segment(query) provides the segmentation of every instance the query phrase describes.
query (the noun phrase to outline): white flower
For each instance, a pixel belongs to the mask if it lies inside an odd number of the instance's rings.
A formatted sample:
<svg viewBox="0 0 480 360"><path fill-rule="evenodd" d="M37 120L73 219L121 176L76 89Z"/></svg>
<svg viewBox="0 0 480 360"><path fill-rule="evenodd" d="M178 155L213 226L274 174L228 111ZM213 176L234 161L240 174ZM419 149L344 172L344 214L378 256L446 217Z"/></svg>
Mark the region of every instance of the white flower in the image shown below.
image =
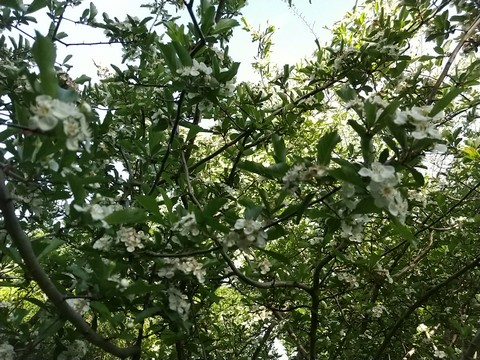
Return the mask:
<svg viewBox="0 0 480 360"><path fill-rule="evenodd" d="M308 180L313 178L318 179L324 177L327 173L328 168L326 166L322 165L313 165L308 168L304 173L304 178Z"/></svg>
<svg viewBox="0 0 480 360"><path fill-rule="evenodd" d="M374 306L371 311L372 311L372 316L376 318L380 318L382 314L386 309L383 305L380 305L378 304Z"/></svg>
<svg viewBox="0 0 480 360"><path fill-rule="evenodd" d="M370 101L372 104L376 104L380 106L381 107L386 108L389 104L389 102L385 100L383 100L380 96L376 95L374 97L370 99Z"/></svg>
<svg viewBox="0 0 480 360"><path fill-rule="evenodd" d="M66 301L70 307L72 307L74 310L82 315L86 313L90 308L90 301L84 298L69 298L71 299L66 299Z"/></svg>
<svg viewBox="0 0 480 360"><path fill-rule="evenodd" d="M119 241L124 243L128 252L132 252L136 250L136 248L143 249L145 244L141 243L149 238L141 231L137 232L134 228L130 227L126 228L127 227L122 227L117 232L117 244Z"/></svg>
<svg viewBox="0 0 480 360"><path fill-rule="evenodd" d="M64 103L57 99L53 99L47 95L40 95L36 97L36 105L31 108L33 115L30 120L33 128L45 131L49 131L55 128L59 122L63 122L64 133L67 135L66 147L70 150L75 151L79 149L78 142L87 141L87 146L91 136L84 114L78 110L76 106L72 103ZM81 107L87 111L90 107L85 102Z"/></svg>
<svg viewBox="0 0 480 360"><path fill-rule="evenodd" d="M404 111L397 109L396 112L395 119L393 120L395 124L399 125L403 125L407 123L408 118L408 114Z"/></svg>
<svg viewBox="0 0 480 360"><path fill-rule="evenodd" d="M57 358L57 360L79 360L84 359L84 358L87 354L88 350L88 346L86 342L81 340L75 340L73 343L69 344L66 350L61 353L60 354Z"/></svg>
<svg viewBox="0 0 480 360"><path fill-rule="evenodd" d="M428 331L428 327L424 324L423 323L419 325L418 325L416 329L418 333L420 333Z"/></svg>
<svg viewBox="0 0 480 360"><path fill-rule="evenodd" d="M446 352L436 349L434 352L434 356L437 358L442 359L444 359L448 358L448 354L447 356Z"/></svg>
<svg viewBox="0 0 480 360"><path fill-rule="evenodd" d="M195 215L192 213L188 213L188 214L184 216L174 225L173 229L175 230L179 230L181 235L186 236L190 234L194 236L200 235L200 231L197 226Z"/></svg>
<svg viewBox="0 0 480 360"><path fill-rule="evenodd" d="M441 136L437 129L434 126L434 125L426 121L418 121L414 123L416 129L412 132L412 136L416 139L422 139L426 138L441 139Z"/></svg>
<svg viewBox="0 0 480 360"><path fill-rule="evenodd" d="M237 219L234 225L234 231L229 234L226 239L225 244L227 247L235 244L243 249L255 245L259 247L264 247L267 237L267 235L263 229L262 230L263 224L255 220L248 219Z"/></svg>
<svg viewBox="0 0 480 360"><path fill-rule="evenodd" d="M408 208L408 203L402 196L398 189L395 188L399 181L399 177L395 172L394 166L385 166L378 162L374 162L371 166L371 169L363 168L359 171L360 176L370 177L371 181L367 187L375 201L375 205L381 208L387 208L390 213L404 223Z"/></svg>
<svg viewBox="0 0 480 360"><path fill-rule="evenodd" d="M93 249L96 249L102 251L109 251L112 243L113 239L110 235L104 235L93 244Z"/></svg>
<svg viewBox="0 0 480 360"><path fill-rule="evenodd" d="M177 73L181 75L182 76L190 76L194 77L198 76L202 73L206 75L211 75L213 71L211 67L206 66L206 64L202 62L199 63L198 61L194 59L193 61L193 65L191 66L186 66L182 68L177 70Z"/></svg>
<svg viewBox="0 0 480 360"><path fill-rule="evenodd" d="M169 308L174 311L176 311L183 320L187 320L190 307L190 303L188 301L188 297L175 288L170 288L168 291L169 295L168 298L169 304Z"/></svg>
<svg viewBox="0 0 480 360"><path fill-rule="evenodd" d="M63 124L64 126L64 133L67 135L66 146L68 150L75 151L79 149L79 142L85 141L89 142L91 138L91 134L86 121L85 117L82 113L78 112L75 116L70 116L64 120Z"/></svg>
<svg viewBox="0 0 480 360"><path fill-rule="evenodd" d="M448 149L447 145L439 143L434 146L433 151L441 154L445 153L449 150Z"/></svg>
<svg viewBox="0 0 480 360"><path fill-rule="evenodd" d="M177 270L182 272L186 274L191 274L195 276L200 283L204 283L205 279L206 272L202 264L198 262L195 258L190 257L182 259L174 258L167 258L163 260L164 264L168 266L161 269L157 272L158 276L161 277L172 278Z"/></svg>
<svg viewBox="0 0 480 360"><path fill-rule="evenodd" d="M432 117L429 115L433 107L432 105L419 107L415 106L408 110L403 111L397 110L396 117L393 122L398 125L403 125L408 122L415 126L415 130L411 134L413 138L420 140L426 138L440 139L441 135L435 127L435 122L444 117L443 112L441 112Z"/></svg>
<svg viewBox="0 0 480 360"><path fill-rule="evenodd" d="M15 351L13 346L6 342L4 342L0 344L0 359L5 360L14 360L15 358Z"/></svg>
<svg viewBox="0 0 480 360"><path fill-rule="evenodd" d="M425 122L429 121L431 118L427 115L431 112L432 106L428 106L418 107L414 106L408 111L407 112L408 115L413 118L414 121Z"/></svg>
<svg viewBox="0 0 480 360"><path fill-rule="evenodd" d="M291 189L289 190L294 191L298 188L299 183L305 179L305 166L303 165L295 165L283 176L282 180L284 184L284 189Z"/></svg>
<svg viewBox="0 0 480 360"><path fill-rule="evenodd" d="M53 99L47 95L40 95L36 97L36 105L31 108L32 113L35 114L31 118L32 128L38 128L43 131L47 131L51 130L56 127L59 121L63 119L68 116L70 112L68 104L62 102L57 99Z"/></svg>
<svg viewBox="0 0 480 360"><path fill-rule="evenodd" d="M261 274L265 275L266 274L270 271L271 265L271 264L268 259L264 259L258 264Z"/></svg>
<svg viewBox="0 0 480 360"><path fill-rule="evenodd" d="M366 168L362 168L358 173L362 176L366 177L370 177L372 181L381 182L395 178L395 170L393 166L385 165L378 162L371 163L371 169Z"/></svg>
<svg viewBox="0 0 480 360"><path fill-rule="evenodd" d="M105 216L106 217L115 211L121 208L119 205L108 205L90 204L83 206L77 204L72 205L77 211L82 212L90 213L91 216L94 221L101 221L104 228L107 228L111 227L104 221Z"/></svg>

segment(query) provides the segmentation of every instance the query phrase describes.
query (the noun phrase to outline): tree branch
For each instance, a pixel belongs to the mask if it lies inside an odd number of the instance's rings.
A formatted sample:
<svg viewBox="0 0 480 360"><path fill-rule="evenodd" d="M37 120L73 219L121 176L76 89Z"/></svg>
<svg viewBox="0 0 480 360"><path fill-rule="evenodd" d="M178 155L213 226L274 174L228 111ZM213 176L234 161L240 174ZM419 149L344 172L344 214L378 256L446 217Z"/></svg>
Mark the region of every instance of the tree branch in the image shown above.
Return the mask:
<svg viewBox="0 0 480 360"><path fill-rule="evenodd" d="M480 16L478 16L459 42L454 50L450 56L442 72L436 82L430 94L428 99L427 104L431 104L439 88L447 74L455 58L458 54L465 43L472 35L476 29L480 26Z"/></svg>
<svg viewBox="0 0 480 360"><path fill-rule="evenodd" d="M235 265L231 258L228 256L222 247L220 250L222 256L227 263L230 267L235 275L246 284L256 287L260 289L285 288L295 288L303 290L310 294L312 289L308 286L302 283L294 281L277 281L263 282L257 281L248 277L241 272Z"/></svg>
<svg viewBox="0 0 480 360"><path fill-rule="evenodd" d="M79 332L81 332L86 339L93 344L111 354L121 358L127 358L137 353L141 350L137 347L121 348L109 342L94 331L78 312L67 304L65 295L58 290L38 261L31 245L30 239L25 234L15 214L15 209L11 198L6 187L6 181L4 172L0 169L0 209L4 218L5 228L11 237L32 277L51 302L52 302L61 318L65 319L71 322Z"/></svg>
<svg viewBox="0 0 480 360"><path fill-rule="evenodd" d="M480 265L480 256L477 256L472 262L461 269L446 279L429 290L422 296L403 313L390 330L385 337L383 342L377 351L373 359L373 360L377 360L381 359L384 351L385 351L393 337L401 327L403 323L415 310L421 306L431 297L436 294L439 290L448 285L453 281L461 276L470 270Z"/></svg>

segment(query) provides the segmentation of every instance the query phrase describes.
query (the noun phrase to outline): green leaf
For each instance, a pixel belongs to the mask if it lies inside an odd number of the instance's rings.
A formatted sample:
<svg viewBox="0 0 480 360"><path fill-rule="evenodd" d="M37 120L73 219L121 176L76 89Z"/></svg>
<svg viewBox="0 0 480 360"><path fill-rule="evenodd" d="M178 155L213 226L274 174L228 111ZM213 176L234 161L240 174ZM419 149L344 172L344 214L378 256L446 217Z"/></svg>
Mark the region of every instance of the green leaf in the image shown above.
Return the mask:
<svg viewBox="0 0 480 360"><path fill-rule="evenodd" d="M201 23L201 29L203 33L207 35L211 33L210 32L212 28L215 23L215 17L216 13L215 8L211 3L210 0L202 0L201 3L200 7Z"/></svg>
<svg viewBox="0 0 480 360"><path fill-rule="evenodd" d="M250 161L242 161L244 162L239 162L238 167L239 168L247 171L252 172L270 179L275 179L280 178L285 175L288 170L288 166L284 163L278 164L273 165L269 167L266 167L261 164Z"/></svg>
<svg viewBox="0 0 480 360"><path fill-rule="evenodd" d="M274 240L287 235L289 233L280 225L276 225L274 226L269 228L267 232L268 240Z"/></svg>
<svg viewBox="0 0 480 360"><path fill-rule="evenodd" d="M160 44L158 45L163 55L163 58L165 62L169 68L172 73L176 74L176 72L179 67L178 59L177 59L175 47L170 43L168 44Z"/></svg>
<svg viewBox="0 0 480 360"><path fill-rule="evenodd" d="M296 210L296 223L298 224L300 221L304 213L308 208L312 199L314 198L314 194L312 192L311 194L307 194L300 204L298 206Z"/></svg>
<svg viewBox="0 0 480 360"><path fill-rule="evenodd" d="M78 84L83 84L83 83L91 81L91 77L90 77L86 75L81 75L81 76L75 79L74 82Z"/></svg>
<svg viewBox="0 0 480 360"><path fill-rule="evenodd" d="M53 239L52 239L47 242L47 246L37 255L37 258L40 259L47 255L54 250L65 243L62 240L55 238Z"/></svg>
<svg viewBox="0 0 480 360"><path fill-rule="evenodd" d="M224 205L228 202L228 199L224 198L218 198L216 197L211 200L208 203L204 208L203 213L207 216L214 216L222 207Z"/></svg>
<svg viewBox="0 0 480 360"><path fill-rule="evenodd" d="M135 323L139 323L140 322L146 318L150 317L160 312L161 308L160 306L154 306L150 308L148 308L146 309L141 312L135 316Z"/></svg>
<svg viewBox="0 0 480 360"><path fill-rule="evenodd" d="M211 34L219 34L228 32L231 29L239 25L238 21L237 21L233 19L227 19L225 18L220 20L220 21L216 23L211 32Z"/></svg>
<svg viewBox="0 0 480 360"><path fill-rule="evenodd" d="M259 248L258 249L259 251L268 255L272 257L272 258L281 262L288 265L291 263L289 258L286 256L277 252L265 249Z"/></svg>
<svg viewBox="0 0 480 360"><path fill-rule="evenodd" d="M350 87L345 85L337 91L337 93L344 102L348 102L356 99L357 97L357 93Z"/></svg>
<svg viewBox="0 0 480 360"><path fill-rule="evenodd" d="M362 137L366 137L367 136L367 132L365 128L357 122L354 120L348 120L348 124Z"/></svg>
<svg viewBox="0 0 480 360"><path fill-rule="evenodd" d="M347 161L338 159L334 160L341 165L341 168L333 169L328 171L329 175L333 176L335 179L343 181L362 187L364 187L364 183L361 176L358 173L358 171L355 166L354 166Z"/></svg>
<svg viewBox="0 0 480 360"><path fill-rule="evenodd" d="M141 195L136 198L137 202L143 207L151 213L155 215L160 217L160 213L158 204L156 200L156 197L152 195Z"/></svg>
<svg viewBox="0 0 480 360"><path fill-rule="evenodd" d="M49 95L55 98L57 97L58 82L56 72L54 66L56 55L56 50L50 38L43 36L37 31L35 43L32 47L32 54L39 68L41 85L43 91L45 95Z"/></svg>
<svg viewBox="0 0 480 360"><path fill-rule="evenodd" d="M77 203L83 203L85 199L85 191L83 187L83 182L81 178L71 174L68 174L66 177L69 184L69 186L73 194L74 198Z"/></svg>
<svg viewBox="0 0 480 360"><path fill-rule="evenodd" d="M381 213L381 209L376 206L373 198L372 197L368 197L361 200L356 206L353 212L353 213L360 214L364 214Z"/></svg>
<svg viewBox="0 0 480 360"><path fill-rule="evenodd" d="M89 22L93 21L95 17L98 13L98 11L95 5L94 5L92 1L90 4L89 14L90 13L88 20Z"/></svg>
<svg viewBox="0 0 480 360"><path fill-rule="evenodd" d="M409 168L408 170L412 175L415 181L416 185L420 187L424 185L425 181L423 176L419 171L414 168Z"/></svg>
<svg viewBox="0 0 480 360"><path fill-rule="evenodd" d="M166 190L162 188L160 188L159 191L162 196L164 205L166 206L170 214L172 212L173 204L172 200L170 198L167 194Z"/></svg>
<svg viewBox="0 0 480 360"><path fill-rule="evenodd" d="M332 153L335 147L341 140L341 139L336 130L329 132L322 136L319 141L317 145L317 161L319 165L328 165L331 159Z"/></svg>
<svg viewBox="0 0 480 360"><path fill-rule="evenodd" d="M463 88L452 87L452 89L442 98L435 103L432 109L429 114L429 116L434 116L447 107L453 100L458 95L463 92Z"/></svg>
<svg viewBox="0 0 480 360"><path fill-rule="evenodd" d="M277 164L278 163L285 163L286 161L286 150L285 143L283 139L280 135L276 134L275 133L272 137L272 142L274 150L274 158Z"/></svg>
<svg viewBox="0 0 480 360"><path fill-rule="evenodd" d="M115 224L132 224L145 223L147 220L147 215L143 209L137 208L127 208L116 211L109 215L104 219L107 223L112 225Z"/></svg>
<svg viewBox="0 0 480 360"><path fill-rule="evenodd" d="M23 11L23 1L17 0L0 0L0 6L4 6L10 8L20 11Z"/></svg>
<svg viewBox="0 0 480 360"><path fill-rule="evenodd" d="M408 227L395 218L391 218L391 225L393 230L399 235L413 244L415 244L417 240L415 236Z"/></svg>
<svg viewBox="0 0 480 360"><path fill-rule="evenodd" d="M47 1L45 0L33 0L33 1L29 6L26 12L26 14L29 14L37 11L41 9L46 6L47 6Z"/></svg>
<svg viewBox="0 0 480 360"><path fill-rule="evenodd" d="M366 122L368 129L371 129L375 123L377 119L377 104L369 101L365 101L364 104L364 114Z"/></svg>
<svg viewBox="0 0 480 360"><path fill-rule="evenodd" d="M183 66L192 66L193 62L191 57L189 51L177 41L173 41L172 44Z"/></svg>
<svg viewBox="0 0 480 360"><path fill-rule="evenodd" d="M90 304L91 308L95 310L99 315L100 313L101 318L109 321L111 320L111 313L107 306L104 303L96 301L92 301Z"/></svg>

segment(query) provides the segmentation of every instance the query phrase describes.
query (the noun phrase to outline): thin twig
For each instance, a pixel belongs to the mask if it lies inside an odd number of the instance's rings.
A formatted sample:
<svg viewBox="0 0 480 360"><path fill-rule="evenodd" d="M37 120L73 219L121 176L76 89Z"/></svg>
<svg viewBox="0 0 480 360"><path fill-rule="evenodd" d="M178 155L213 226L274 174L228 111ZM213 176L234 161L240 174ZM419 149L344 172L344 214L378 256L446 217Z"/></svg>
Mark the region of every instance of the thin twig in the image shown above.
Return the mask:
<svg viewBox="0 0 480 360"><path fill-rule="evenodd" d="M385 337L384 340L372 360L377 360L381 359L384 352L387 348L391 340L397 332L401 327L403 323L412 313L440 290L470 270L480 265L480 256L477 256L472 262L464 267L460 270L455 273L429 290L422 296L404 312L392 327Z"/></svg>
<svg viewBox="0 0 480 360"><path fill-rule="evenodd" d="M304 291L310 294L311 292L311 288L305 284L295 281L275 281L263 282L257 281L248 277L239 270L235 265L232 259L228 256L222 247L220 250L222 256L227 263L230 267L235 275L241 280L247 284L261 289L284 288L296 288Z"/></svg>
<svg viewBox="0 0 480 360"><path fill-rule="evenodd" d="M464 35L450 56L441 74L433 87L428 99L427 104L431 104L439 88L447 74L455 58L458 54L465 43L472 35L476 29L480 26L480 14Z"/></svg>

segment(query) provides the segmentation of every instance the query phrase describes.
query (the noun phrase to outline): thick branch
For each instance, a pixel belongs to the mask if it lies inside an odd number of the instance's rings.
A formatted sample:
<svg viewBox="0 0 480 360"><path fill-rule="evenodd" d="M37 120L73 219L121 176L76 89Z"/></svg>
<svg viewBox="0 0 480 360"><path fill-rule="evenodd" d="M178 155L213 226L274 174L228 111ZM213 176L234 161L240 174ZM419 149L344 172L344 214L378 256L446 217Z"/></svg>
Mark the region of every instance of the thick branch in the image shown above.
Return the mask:
<svg viewBox="0 0 480 360"><path fill-rule="evenodd" d="M94 331L78 312L75 311L65 300L65 295L59 291L50 279L38 261L31 245L30 240L26 235L20 225L19 221L16 216L14 207L5 183L6 179L3 170L0 170L0 207L4 220L6 229L20 253L24 262L32 277L55 307L59 315L73 324L77 330L81 332L88 341L109 353L121 358L126 358L135 354L141 350L137 347L121 348L107 341Z"/></svg>

